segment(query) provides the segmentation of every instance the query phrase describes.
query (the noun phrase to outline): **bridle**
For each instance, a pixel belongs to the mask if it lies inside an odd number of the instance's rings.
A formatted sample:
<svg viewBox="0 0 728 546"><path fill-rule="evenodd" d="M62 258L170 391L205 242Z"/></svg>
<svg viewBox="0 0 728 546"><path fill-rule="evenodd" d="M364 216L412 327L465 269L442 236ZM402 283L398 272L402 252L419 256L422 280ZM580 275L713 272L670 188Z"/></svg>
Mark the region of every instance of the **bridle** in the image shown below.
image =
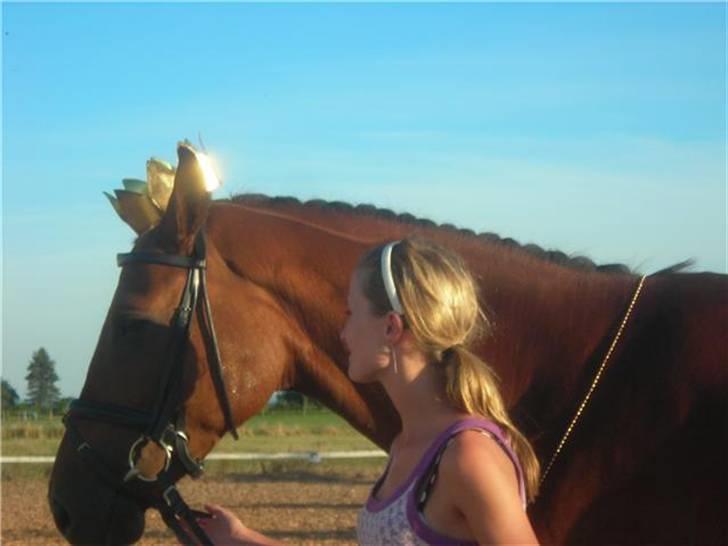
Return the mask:
<svg viewBox="0 0 728 546"><path fill-rule="evenodd" d="M147 411L81 399L73 400L64 419L67 432L77 452L102 480L115 489L136 496L129 483L133 477L160 485L161 497L154 499L152 506L159 510L165 522L184 544L213 544L195 519L208 515L190 508L181 497L168 470L174 457L192 478L198 478L204 471L203 461L195 459L189 451L185 424L184 399L181 364L189 339L189 329L196 309L206 348L210 373L224 419L226 430L238 440L225 384L222 364L209 301L206 279L206 241L204 228L196 236L192 256L140 251L116 255L119 267L150 264L186 269L187 277L180 302L172 318L168 352L169 358L165 361L160 383L160 390L151 411ZM83 438L76 425L78 419L99 421L142 431L140 436L130 447L128 456L129 468L126 472L111 464ZM149 479L133 473L138 452L149 441L155 442L163 449L165 456L164 470L155 478ZM196 541L182 525L183 520L196 537Z"/></svg>

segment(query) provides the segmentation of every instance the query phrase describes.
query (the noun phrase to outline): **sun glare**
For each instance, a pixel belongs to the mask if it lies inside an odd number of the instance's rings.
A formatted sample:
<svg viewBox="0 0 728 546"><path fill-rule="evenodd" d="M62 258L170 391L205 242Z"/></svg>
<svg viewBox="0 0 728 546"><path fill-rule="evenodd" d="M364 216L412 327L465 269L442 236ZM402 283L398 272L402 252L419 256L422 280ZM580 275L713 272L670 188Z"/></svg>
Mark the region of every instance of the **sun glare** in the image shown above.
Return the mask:
<svg viewBox="0 0 728 546"><path fill-rule="evenodd" d="M222 185L218 176L217 177L214 161L210 156L202 152L196 150L194 151L204 176L205 187L208 192L212 192L219 188Z"/></svg>

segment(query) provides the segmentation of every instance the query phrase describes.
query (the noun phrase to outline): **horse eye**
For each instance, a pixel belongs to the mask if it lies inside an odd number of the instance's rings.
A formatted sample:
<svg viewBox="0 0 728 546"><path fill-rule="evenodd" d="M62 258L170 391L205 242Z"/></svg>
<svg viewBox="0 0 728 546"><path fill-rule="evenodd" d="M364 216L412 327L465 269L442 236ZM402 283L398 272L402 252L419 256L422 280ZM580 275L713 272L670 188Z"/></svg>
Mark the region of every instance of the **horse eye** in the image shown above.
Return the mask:
<svg viewBox="0 0 728 546"><path fill-rule="evenodd" d="M116 322L116 331L119 335L124 336L137 333L143 330L145 324L145 320L132 317L119 317Z"/></svg>

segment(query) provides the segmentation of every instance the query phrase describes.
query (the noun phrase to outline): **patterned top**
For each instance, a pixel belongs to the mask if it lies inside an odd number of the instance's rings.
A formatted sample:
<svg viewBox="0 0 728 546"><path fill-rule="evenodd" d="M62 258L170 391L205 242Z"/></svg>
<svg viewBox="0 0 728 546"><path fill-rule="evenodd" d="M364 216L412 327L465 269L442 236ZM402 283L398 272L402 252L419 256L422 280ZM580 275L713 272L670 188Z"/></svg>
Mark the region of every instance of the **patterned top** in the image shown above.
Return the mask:
<svg viewBox="0 0 728 546"><path fill-rule="evenodd" d="M503 432L497 424L483 418L466 418L452 424L435 439L405 482L387 499L378 500L374 496L381 485L387 473L388 467L374 486L365 505L359 513L357 525L357 538L360 546L381 546L390 545L413 546L427 546L473 545L477 543L460 540L440 534L428 526L422 511L429 489L434 482L437 464L445 448L457 433L467 430L478 430L493 437L513 463L518 477L520 494L525 511L526 503L525 484L521 467L515 454L509 445Z"/></svg>

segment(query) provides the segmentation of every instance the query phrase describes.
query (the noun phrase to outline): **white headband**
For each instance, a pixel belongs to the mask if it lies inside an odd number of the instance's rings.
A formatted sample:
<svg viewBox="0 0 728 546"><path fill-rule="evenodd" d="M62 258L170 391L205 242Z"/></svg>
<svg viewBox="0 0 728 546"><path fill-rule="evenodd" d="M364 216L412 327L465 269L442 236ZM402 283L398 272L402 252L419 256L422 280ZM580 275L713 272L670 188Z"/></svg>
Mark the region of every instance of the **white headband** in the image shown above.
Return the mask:
<svg viewBox="0 0 728 546"><path fill-rule="evenodd" d="M404 316L404 311L397 294L397 292L392 273L391 266L391 258L393 247L397 245L400 241L393 241L383 247L381 257L381 274L384 286L390 303L393 310L399 314Z"/></svg>

